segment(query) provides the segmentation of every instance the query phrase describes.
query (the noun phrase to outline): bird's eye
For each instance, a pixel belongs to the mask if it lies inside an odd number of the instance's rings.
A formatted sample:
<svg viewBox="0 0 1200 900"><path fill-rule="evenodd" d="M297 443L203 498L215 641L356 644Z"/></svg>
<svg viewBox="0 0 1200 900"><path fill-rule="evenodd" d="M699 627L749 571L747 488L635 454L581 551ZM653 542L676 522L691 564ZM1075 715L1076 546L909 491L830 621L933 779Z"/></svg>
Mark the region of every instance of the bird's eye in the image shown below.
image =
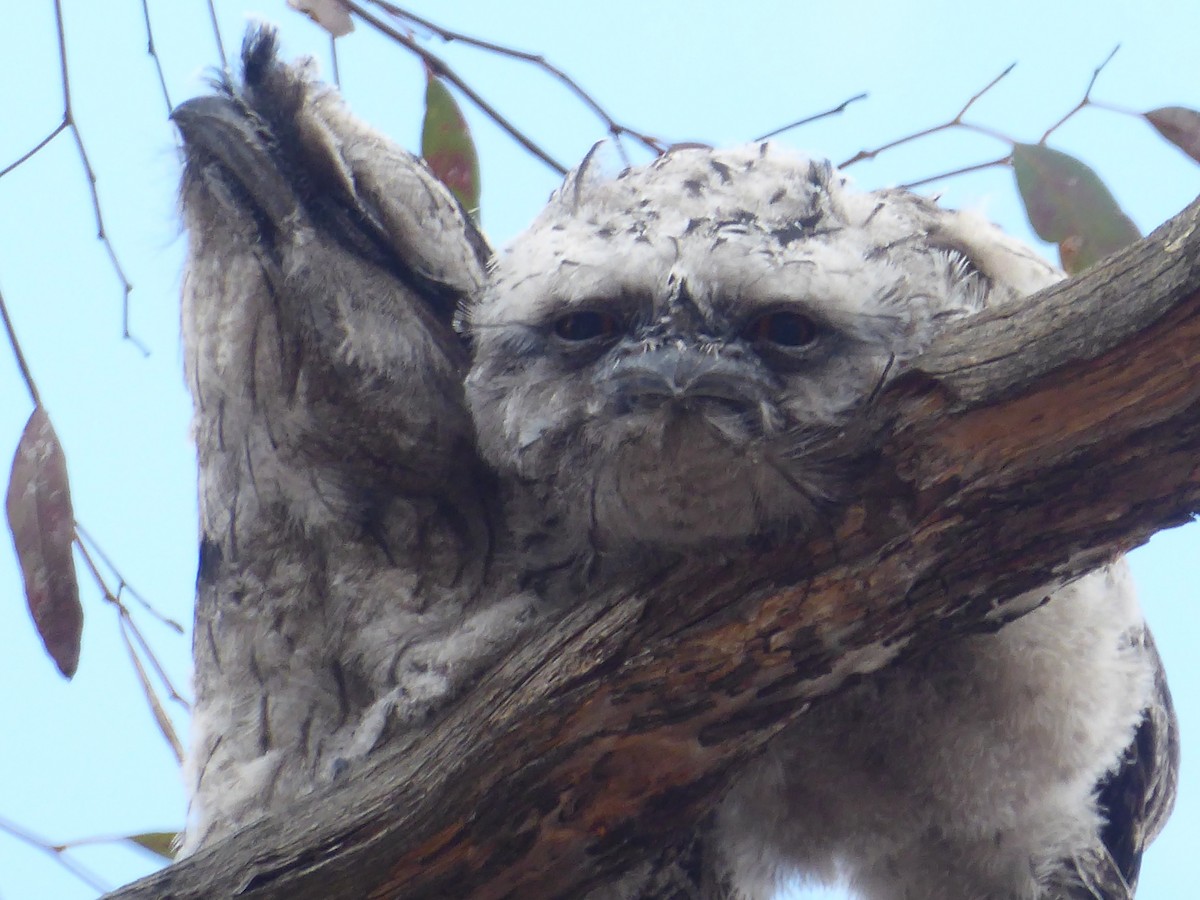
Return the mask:
<svg viewBox="0 0 1200 900"><path fill-rule="evenodd" d="M614 336L618 330L618 320L614 315L604 312L592 310L584 310L570 313L555 320L553 324L553 332L564 341L575 342L590 341Z"/></svg>
<svg viewBox="0 0 1200 900"><path fill-rule="evenodd" d="M761 343L783 348L797 349L806 347L814 342L818 334L818 326L810 317L795 312L778 310L760 316L751 321L743 333L745 338L756 343Z"/></svg>

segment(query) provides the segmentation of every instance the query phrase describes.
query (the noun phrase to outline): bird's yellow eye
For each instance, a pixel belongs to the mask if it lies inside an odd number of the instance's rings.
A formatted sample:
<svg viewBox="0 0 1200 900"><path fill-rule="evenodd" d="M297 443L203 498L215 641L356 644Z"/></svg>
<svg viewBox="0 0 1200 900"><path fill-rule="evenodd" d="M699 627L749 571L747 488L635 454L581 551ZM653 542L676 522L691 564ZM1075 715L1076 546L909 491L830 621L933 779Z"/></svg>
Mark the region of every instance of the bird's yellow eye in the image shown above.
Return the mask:
<svg viewBox="0 0 1200 900"><path fill-rule="evenodd" d="M618 322L616 317L609 313L592 310L583 310L570 313L559 318L553 324L554 333L564 341L579 342L600 339L614 336L618 330Z"/></svg>
<svg viewBox="0 0 1200 900"><path fill-rule="evenodd" d="M756 343L764 343L786 348L803 348L814 342L818 333L818 325L808 316L795 312L778 310L758 317L751 321L743 333L744 337Z"/></svg>

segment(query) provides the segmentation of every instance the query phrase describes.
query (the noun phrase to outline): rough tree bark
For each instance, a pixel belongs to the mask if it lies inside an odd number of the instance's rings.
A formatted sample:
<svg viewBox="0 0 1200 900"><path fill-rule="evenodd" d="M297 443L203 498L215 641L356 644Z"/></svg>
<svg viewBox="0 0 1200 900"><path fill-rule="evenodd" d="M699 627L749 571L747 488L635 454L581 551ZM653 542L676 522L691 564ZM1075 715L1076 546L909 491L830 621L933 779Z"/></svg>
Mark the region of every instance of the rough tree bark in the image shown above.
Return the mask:
<svg viewBox="0 0 1200 900"><path fill-rule="evenodd" d="M493 671L428 729L380 752L348 781L110 896L124 900L231 897L276 898L577 897L644 858L648 848L669 846L718 799L728 769L751 756L810 704L848 679L966 629L992 627L1037 596L1001 609L992 603L1082 572L1145 541L1156 530L1185 522L1200 506L1200 210L1200 200L1150 236L1092 271L1019 304L976 317L944 336L917 367L876 398L847 443L862 459L858 495L833 530L803 546L770 550L713 570L669 572L632 596L603 596L581 603Z"/></svg>

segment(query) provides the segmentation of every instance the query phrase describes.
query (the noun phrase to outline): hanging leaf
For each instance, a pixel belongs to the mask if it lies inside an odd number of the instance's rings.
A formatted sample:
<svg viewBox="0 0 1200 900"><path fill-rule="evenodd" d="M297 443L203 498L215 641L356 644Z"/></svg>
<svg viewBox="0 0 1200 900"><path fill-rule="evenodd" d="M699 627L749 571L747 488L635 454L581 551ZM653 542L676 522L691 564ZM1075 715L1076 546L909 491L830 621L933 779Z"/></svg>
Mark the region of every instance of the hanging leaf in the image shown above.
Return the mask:
<svg viewBox="0 0 1200 900"><path fill-rule="evenodd" d="M1109 255L1142 237L1136 226L1120 208L1111 193L1094 171L1078 159L1043 145L1018 143L1013 146L1012 162L1019 191L1032 227L1043 240L1058 244L1063 268L1074 275Z"/></svg>
<svg viewBox="0 0 1200 900"><path fill-rule="evenodd" d="M1195 161L1200 162L1200 111L1178 106L1155 109L1143 114L1149 122L1164 138L1174 144Z"/></svg>
<svg viewBox="0 0 1200 900"><path fill-rule="evenodd" d="M352 32L354 25L347 8L340 0L287 0L288 6L293 9L304 14L334 37L340 37Z"/></svg>
<svg viewBox="0 0 1200 900"><path fill-rule="evenodd" d="M173 860L175 856L175 848L179 835L174 832L149 832L140 834L128 836L123 839L169 861Z"/></svg>
<svg viewBox="0 0 1200 900"><path fill-rule="evenodd" d="M455 99L441 79L427 70L426 107L422 131L421 148L423 158L437 177L446 185L473 217L477 217L480 198L480 175L478 157L468 126Z"/></svg>
<svg viewBox="0 0 1200 900"><path fill-rule="evenodd" d="M43 408L38 406L29 418L17 448L11 471L6 503L8 519L25 584L27 602L36 627L48 653L66 678L72 678L78 665L83 617L73 556L74 518L64 454L50 421Z"/></svg>

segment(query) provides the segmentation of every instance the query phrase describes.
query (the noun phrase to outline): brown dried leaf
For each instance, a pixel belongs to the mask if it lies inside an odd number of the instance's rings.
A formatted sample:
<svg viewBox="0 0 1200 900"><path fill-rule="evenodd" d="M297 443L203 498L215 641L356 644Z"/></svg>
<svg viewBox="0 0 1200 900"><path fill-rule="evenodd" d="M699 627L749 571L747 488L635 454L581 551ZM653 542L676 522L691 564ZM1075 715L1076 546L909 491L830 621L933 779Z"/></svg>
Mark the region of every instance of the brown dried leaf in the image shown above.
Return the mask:
<svg viewBox="0 0 1200 900"><path fill-rule="evenodd" d="M289 7L308 16L311 20L327 31L334 37L340 37L349 33L355 28L347 7L339 0L286 0Z"/></svg>
<svg viewBox="0 0 1200 900"><path fill-rule="evenodd" d="M1120 208L1111 193L1094 171L1078 159L1043 145L1018 143L1013 146L1012 162L1020 194L1032 227L1042 239L1059 245L1061 263L1068 273L1075 274L1089 267L1110 254L1138 240L1141 236L1136 226Z"/></svg>
<svg viewBox="0 0 1200 900"><path fill-rule="evenodd" d="M1194 160L1200 163L1200 111L1177 106L1154 109L1144 114L1149 123L1165 138Z"/></svg>
<svg viewBox="0 0 1200 900"><path fill-rule="evenodd" d="M45 410L39 406L31 414L18 445L11 471L6 504L8 520L25 584L27 602L36 627L48 653L66 679L72 677L78 666L83 617L73 556L74 518L64 453Z"/></svg>

